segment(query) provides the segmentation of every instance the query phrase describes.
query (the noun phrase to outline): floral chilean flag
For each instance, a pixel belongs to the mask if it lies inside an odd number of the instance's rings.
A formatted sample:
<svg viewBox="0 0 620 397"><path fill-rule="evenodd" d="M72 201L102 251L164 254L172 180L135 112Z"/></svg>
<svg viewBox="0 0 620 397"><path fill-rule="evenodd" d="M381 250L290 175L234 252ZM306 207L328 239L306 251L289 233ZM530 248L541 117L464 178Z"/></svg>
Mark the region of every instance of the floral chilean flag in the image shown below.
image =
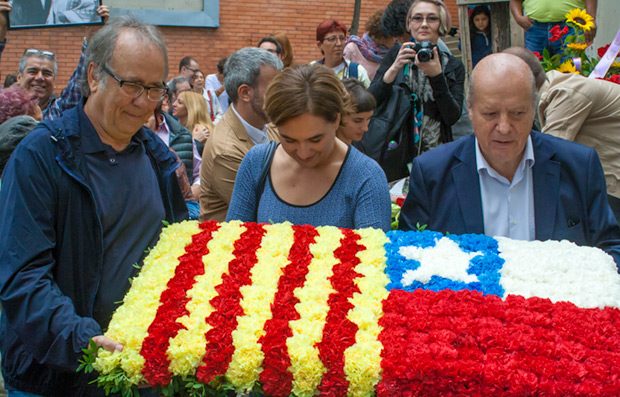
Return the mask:
<svg viewBox="0 0 620 397"><path fill-rule="evenodd" d="M476 235L444 236L434 232L383 232L371 229L354 230L284 224L185 222L167 226L112 320L105 335L123 344L123 352L99 352L94 367L100 372L99 383L110 390L128 390L143 382L165 388L175 384L196 394L201 384L243 392L259 388L268 396L346 396L442 394L555 395L616 394L620 387L620 277L611 258L598 249L578 247L568 242L522 242Z"/></svg>

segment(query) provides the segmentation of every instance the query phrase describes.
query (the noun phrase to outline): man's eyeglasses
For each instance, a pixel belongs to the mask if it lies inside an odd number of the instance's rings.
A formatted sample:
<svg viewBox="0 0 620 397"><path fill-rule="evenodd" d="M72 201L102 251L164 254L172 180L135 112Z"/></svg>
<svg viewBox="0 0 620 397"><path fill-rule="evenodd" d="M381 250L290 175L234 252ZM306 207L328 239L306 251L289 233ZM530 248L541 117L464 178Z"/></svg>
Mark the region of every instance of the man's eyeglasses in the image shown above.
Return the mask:
<svg viewBox="0 0 620 397"><path fill-rule="evenodd" d="M193 72L193 73L197 73L200 69L194 69L187 66L183 66L187 69Z"/></svg>
<svg viewBox="0 0 620 397"><path fill-rule="evenodd" d="M55 59L55 55L53 52L47 51L43 51L36 49L29 49L25 50L24 55L32 55L43 56L47 57L51 59Z"/></svg>
<svg viewBox="0 0 620 397"><path fill-rule="evenodd" d="M438 16L433 15L429 15L425 17L420 15L415 15L410 17L409 21L414 23L417 24L421 24L425 19L429 25L439 23L440 19Z"/></svg>
<svg viewBox="0 0 620 397"><path fill-rule="evenodd" d="M169 89L165 86L165 82L161 82L164 87L155 86L157 87L150 87L137 83L128 81L120 78L113 73L105 66L101 65L102 70L118 81L122 92L128 96L134 98L138 98L146 89L147 93L147 99L154 102L159 102L167 93Z"/></svg>
<svg viewBox="0 0 620 397"><path fill-rule="evenodd" d="M323 40L331 44L336 43L334 42L339 41L343 43L346 42L346 36L334 36L330 37L327 37Z"/></svg>

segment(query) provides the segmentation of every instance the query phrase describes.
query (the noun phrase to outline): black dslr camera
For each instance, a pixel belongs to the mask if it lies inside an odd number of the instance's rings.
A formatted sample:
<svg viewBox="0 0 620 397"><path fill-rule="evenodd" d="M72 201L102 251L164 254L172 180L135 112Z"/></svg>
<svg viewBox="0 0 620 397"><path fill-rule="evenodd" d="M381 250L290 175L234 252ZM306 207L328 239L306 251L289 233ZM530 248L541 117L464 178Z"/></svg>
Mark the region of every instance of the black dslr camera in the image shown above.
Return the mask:
<svg viewBox="0 0 620 397"><path fill-rule="evenodd" d="M424 63L428 62L434 58L434 54L433 49L437 46L429 41L423 41L417 44L413 48L416 52L419 62Z"/></svg>

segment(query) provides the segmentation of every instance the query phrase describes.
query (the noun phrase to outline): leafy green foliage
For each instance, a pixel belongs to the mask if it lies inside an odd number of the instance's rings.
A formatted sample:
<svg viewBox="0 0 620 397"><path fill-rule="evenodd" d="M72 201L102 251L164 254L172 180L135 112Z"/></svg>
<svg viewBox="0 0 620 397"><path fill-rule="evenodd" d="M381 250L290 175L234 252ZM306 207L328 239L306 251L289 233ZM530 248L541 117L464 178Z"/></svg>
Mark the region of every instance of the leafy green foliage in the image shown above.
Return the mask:
<svg viewBox="0 0 620 397"><path fill-rule="evenodd" d="M90 338L88 348L82 349L83 355L81 360L79 360L79 365L76 372L82 371L86 373L90 373L94 370L93 366L92 366L96 359L97 353L100 347L96 345L96 343Z"/></svg>

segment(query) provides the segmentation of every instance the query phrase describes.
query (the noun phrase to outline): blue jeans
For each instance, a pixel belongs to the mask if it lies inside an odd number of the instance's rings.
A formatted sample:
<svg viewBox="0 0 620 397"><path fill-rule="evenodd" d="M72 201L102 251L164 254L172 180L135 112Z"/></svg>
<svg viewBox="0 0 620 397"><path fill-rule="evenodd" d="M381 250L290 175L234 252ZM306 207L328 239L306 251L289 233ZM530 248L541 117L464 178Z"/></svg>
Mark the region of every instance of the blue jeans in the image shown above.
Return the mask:
<svg viewBox="0 0 620 397"><path fill-rule="evenodd" d="M554 26L558 26L560 30L567 26L565 22L538 22L534 21L532 25L525 33L525 47L530 51L537 52L542 56L544 48L548 49L550 56L563 53L563 39L552 42L548 40L553 36L550 32ZM567 35L574 34L574 29L569 26Z"/></svg>
<svg viewBox="0 0 620 397"><path fill-rule="evenodd" d="M189 216L190 220L198 220L199 217L200 207L198 202L190 201L186 201L186 204L188 208Z"/></svg>

